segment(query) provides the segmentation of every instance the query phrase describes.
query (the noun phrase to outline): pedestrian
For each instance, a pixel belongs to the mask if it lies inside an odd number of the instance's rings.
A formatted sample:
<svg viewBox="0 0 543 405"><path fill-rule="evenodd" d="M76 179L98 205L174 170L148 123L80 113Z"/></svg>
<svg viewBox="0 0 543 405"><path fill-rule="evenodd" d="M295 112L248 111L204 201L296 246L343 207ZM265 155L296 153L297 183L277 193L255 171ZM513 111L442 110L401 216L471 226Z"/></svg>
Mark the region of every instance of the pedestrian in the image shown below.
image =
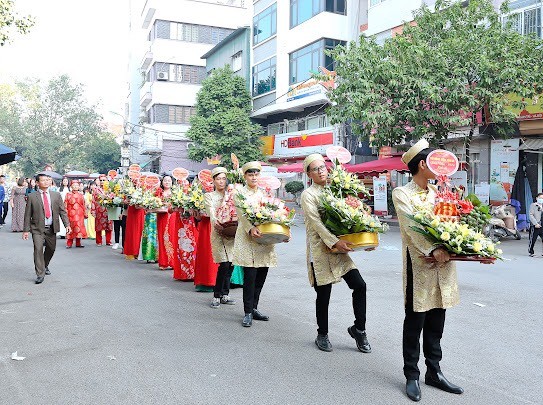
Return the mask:
<svg viewBox="0 0 543 405"><path fill-rule="evenodd" d="M81 243L81 239L87 237L84 221L86 217L85 197L79 192L80 184L79 180L73 180L70 185L71 191L67 193L64 201L68 217L70 224L71 232L67 232L66 237L66 248L72 248L74 239L76 242L76 248L85 248Z"/></svg>
<svg viewBox="0 0 543 405"><path fill-rule="evenodd" d="M126 236L123 248L123 252L127 260L133 260L138 257L140 250L145 217L145 210L134 205L129 205L126 214L126 227L125 225ZM134 184L137 180L133 180Z"/></svg>
<svg viewBox="0 0 543 405"><path fill-rule="evenodd" d="M173 256L173 243L170 238L169 226L171 214L167 211L162 212L158 212L157 215L158 248L158 263L161 270L172 268ZM161 184L163 201L167 201L172 195L171 189L173 184L172 176L165 175L162 179Z"/></svg>
<svg viewBox="0 0 543 405"><path fill-rule="evenodd" d="M12 190L10 201L10 205L12 209L12 222L11 226L13 232L22 232L24 227L24 217L26 201L26 195L27 183L25 177L18 178L17 184Z"/></svg>
<svg viewBox="0 0 543 405"><path fill-rule="evenodd" d="M536 197L536 202L532 203L529 210L530 229L529 234L529 253L530 257L534 257L534 247L538 237L540 237L543 242L542 214L543 206L543 193L539 193Z"/></svg>
<svg viewBox="0 0 543 405"><path fill-rule="evenodd" d="M431 150L427 141L422 139L403 154L402 160L408 167L413 177L407 185L395 188L392 194L394 205L398 216L402 242L403 266L403 282L405 313L403 328L403 347L404 373L406 380L406 394L412 401L418 401L422 398L419 382L420 371L417 365L420 353L420 336L423 331L423 348L427 369L425 376L425 383L451 393L461 394L463 389L449 382L443 374L439 364L442 358L441 340L444 328L446 309L459 304L459 296L455 263L451 262L449 253L443 248L436 245L411 228L417 224L408 217L414 214L414 207L425 205L434 205L437 188L428 184L429 180L434 180L436 177L426 164L426 159ZM436 263L429 263L425 259L428 255L436 259Z"/></svg>
<svg viewBox="0 0 543 405"><path fill-rule="evenodd" d="M217 167L212 170L212 175L214 186L214 191L205 194L205 203L206 211L210 225L210 241L213 261L219 265L216 274L213 291L214 295L211 305L212 308L219 308L221 304L234 305L235 301L229 297L231 276L233 271L232 258L232 252L234 244L234 238L230 237L226 237L221 234L223 228L217 220L217 211L227 196L226 191L227 179L226 175L227 169L223 167Z"/></svg>
<svg viewBox="0 0 543 405"><path fill-rule="evenodd" d="M122 207L121 213L118 219L113 220L113 225L114 243L112 247L113 250L117 250L119 248L119 244L122 248L124 246L125 238L126 220L126 216L125 209L126 208Z"/></svg>
<svg viewBox="0 0 543 405"><path fill-rule="evenodd" d="M90 239L95 239L96 237L95 224L95 220L94 215L93 217L91 213L92 199L92 191L90 187L86 186L84 190L84 194L86 213L86 217L85 224L87 236ZM92 187L94 183L90 185Z"/></svg>
<svg viewBox="0 0 543 405"><path fill-rule="evenodd" d="M25 191L25 195L28 199L28 195L37 191L37 189L36 180L33 178L28 178L27 181L27 187Z"/></svg>
<svg viewBox="0 0 543 405"><path fill-rule="evenodd" d="M316 300L317 336L315 343L319 349L328 352L332 351L332 346L328 337L328 309L333 283L341 282L342 277L352 291L352 302L355 319L354 324L348 328L348 332L353 339L355 339L358 350L364 353L371 353L371 347L368 341L366 331L366 284L355 264L347 254L352 251L347 242L341 240L331 233L324 225L318 211L320 203L328 177L328 171L323 156L319 154L311 154L304 159L304 170L314 183L301 194L301 204L305 219L306 227L306 248L308 275L310 284L315 290L317 295ZM331 253L331 248L337 249L340 253Z"/></svg>
<svg viewBox="0 0 543 405"><path fill-rule="evenodd" d="M3 200L0 200L0 202L2 205L2 214L0 217L0 223L1 225L5 225L5 220L7 216L9 209L9 203L13 186L8 182L6 182L6 179L4 175L0 175L0 183L3 186L5 191Z"/></svg>
<svg viewBox="0 0 543 405"><path fill-rule="evenodd" d="M259 299L266 279L269 267L277 267L277 260L274 245L259 244L254 240L262 236L261 232L242 215L242 211L238 209L238 226L235 237L232 262L236 265L242 266L244 271L243 299L244 305L244 317L242 323L243 327L252 327L252 320L268 321L269 317L258 310ZM262 165L257 160L243 164L242 171L246 185L237 191L249 200L258 201L264 198L264 194L258 185Z"/></svg>
<svg viewBox="0 0 543 405"><path fill-rule="evenodd" d="M106 207L100 205L99 200L99 193L95 192L91 208L91 213L95 218L96 240L96 246L102 246L103 238L103 232L105 232L106 242L106 246L111 246L112 228L113 230L112 223L108 218L108 212ZM107 180L106 175L100 175L99 180L102 185Z"/></svg>
<svg viewBox="0 0 543 405"><path fill-rule="evenodd" d="M35 270L37 277L35 281L36 285L42 283L45 275L50 275L49 264L54 254L56 246L56 234L59 228L59 216L64 224L69 234L71 231L69 221L63 201L59 193L49 190L51 179L48 175L42 174L38 174L36 177L39 192L32 193L28 196L28 200L24 214L24 230L22 236L23 240L28 240L29 232L31 232L34 246L34 260Z"/></svg>
<svg viewBox="0 0 543 405"><path fill-rule="evenodd" d="M65 201L66 196L70 191L69 183L69 179L65 177L61 179L61 184L58 191L61 195L63 201ZM63 223L58 224L60 225L59 231L57 235L60 236L61 239L65 239L66 235L66 230L63 224Z"/></svg>

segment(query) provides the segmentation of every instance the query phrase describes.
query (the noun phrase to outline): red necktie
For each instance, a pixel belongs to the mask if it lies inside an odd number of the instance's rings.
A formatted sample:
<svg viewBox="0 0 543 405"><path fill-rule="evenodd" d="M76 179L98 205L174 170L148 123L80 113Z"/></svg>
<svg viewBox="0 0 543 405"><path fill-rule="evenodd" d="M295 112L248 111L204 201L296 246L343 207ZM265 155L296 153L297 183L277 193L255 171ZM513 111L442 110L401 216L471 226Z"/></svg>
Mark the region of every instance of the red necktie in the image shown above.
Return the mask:
<svg viewBox="0 0 543 405"><path fill-rule="evenodd" d="M45 214L45 216L48 220L51 216L51 211L49 201L46 192L43 192L43 199Z"/></svg>

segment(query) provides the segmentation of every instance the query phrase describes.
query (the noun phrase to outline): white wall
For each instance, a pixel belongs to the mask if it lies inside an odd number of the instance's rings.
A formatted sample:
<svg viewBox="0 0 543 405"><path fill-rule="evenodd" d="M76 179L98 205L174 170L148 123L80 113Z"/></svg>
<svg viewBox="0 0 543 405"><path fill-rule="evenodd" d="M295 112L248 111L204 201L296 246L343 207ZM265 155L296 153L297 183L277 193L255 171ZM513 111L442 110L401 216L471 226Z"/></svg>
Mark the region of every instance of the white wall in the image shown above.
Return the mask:
<svg viewBox="0 0 543 405"><path fill-rule="evenodd" d="M385 1L369 8L368 11L368 29L365 33L368 35L373 35L403 24L405 22L413 21L413 11L421 6L423 2L422 0L385 0ZM427 1L426 4L431 3Z"/></svg>

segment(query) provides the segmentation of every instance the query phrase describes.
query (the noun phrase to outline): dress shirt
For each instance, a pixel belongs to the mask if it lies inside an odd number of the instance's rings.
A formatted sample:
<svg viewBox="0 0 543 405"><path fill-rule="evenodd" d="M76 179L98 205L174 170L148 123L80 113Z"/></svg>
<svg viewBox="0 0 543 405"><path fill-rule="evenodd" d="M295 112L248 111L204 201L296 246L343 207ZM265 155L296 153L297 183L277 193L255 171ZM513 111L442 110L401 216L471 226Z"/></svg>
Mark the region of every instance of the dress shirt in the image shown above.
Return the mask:
<svg viewBox="0 0 543 405"><path fill-rule="evenodd" d="M46 191L42 191L40 188L40 194L42 199L42 203L44 203L44 212L45 222L45 226L52 226L53 222L52 208L51 197L48 188ZM45 211L45 204L43 200L44 192L45 194L46 192L49 203L51 214L50 218L46 218Z"/></svg>

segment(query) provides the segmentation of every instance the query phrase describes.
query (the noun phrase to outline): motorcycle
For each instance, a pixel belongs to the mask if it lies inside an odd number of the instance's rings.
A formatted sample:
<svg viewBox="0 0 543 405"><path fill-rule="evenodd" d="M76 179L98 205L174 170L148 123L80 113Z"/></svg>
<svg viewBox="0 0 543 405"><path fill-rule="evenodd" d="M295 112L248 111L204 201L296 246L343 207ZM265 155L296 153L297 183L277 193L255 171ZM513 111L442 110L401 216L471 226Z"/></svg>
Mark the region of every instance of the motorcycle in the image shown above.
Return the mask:
<svg viewBox="0 0 543 405"><path fill-rule="evenodd" d="M513 237L517 240L521 240L521 235L517 227L517 222L515 208L510 204L506 204L496 207L492 207L491 212L492 217L482 232L493 241L496 242L503 238L509 237Z"/></svg>

